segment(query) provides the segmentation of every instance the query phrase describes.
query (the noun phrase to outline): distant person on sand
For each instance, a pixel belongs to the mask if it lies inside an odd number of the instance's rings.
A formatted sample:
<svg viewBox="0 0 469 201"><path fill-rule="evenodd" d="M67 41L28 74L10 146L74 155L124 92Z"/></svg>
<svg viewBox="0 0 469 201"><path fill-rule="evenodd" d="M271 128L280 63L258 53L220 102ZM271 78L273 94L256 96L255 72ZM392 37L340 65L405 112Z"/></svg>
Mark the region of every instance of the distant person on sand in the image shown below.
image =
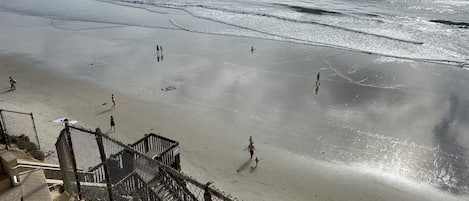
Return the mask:
<svg viewBox="0 0 469 201"><path fill-rule="evenodd" d="M115 122L113 116L110 116L110 120L111 130L115 131Z"/></svg>
<svg viewBox="0 0 469 201"><path fill-rule="evenodd" d="M112 104L113 102L112 108L115 108L116 103L115 102L114 96L113 93L111 97L112 99Z"/></svg>
<svg viewBox="0 0 469 201"><path fill-rule="evenodd" d="M10 91L16 90L16 85L15 87L16 83L16 80L11 77L9 77L10 89Z"/></svg>
<svg viewBox="0 0 469 201"><path fill-rule="evenodd" d="M254 143L250 143L248 147L249 153L250 151L250 155L251 161L254 154L254 150L256 150L253 144Z"/></svg>
<svg viewBox="0 0 469 201"><path fill-rule="evenodd" d="M159 46L157 44L156 47L157 53L159 50Z"/></svg>

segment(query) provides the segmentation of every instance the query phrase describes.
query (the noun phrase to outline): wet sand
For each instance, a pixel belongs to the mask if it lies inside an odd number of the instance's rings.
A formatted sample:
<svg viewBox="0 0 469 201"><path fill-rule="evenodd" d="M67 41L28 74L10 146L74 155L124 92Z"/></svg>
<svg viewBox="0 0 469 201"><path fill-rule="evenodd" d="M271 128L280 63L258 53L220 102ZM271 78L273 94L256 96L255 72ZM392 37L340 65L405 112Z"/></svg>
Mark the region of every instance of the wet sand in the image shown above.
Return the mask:
<svg viewBox="0 0 469 201"><path fill-rule="evenodd" d="M388 149L372 155L376 150L382 150L380 143L401 144L404 139L424 147L421 154L429 154L426 148L435 146L435 140L424 135L431 132L450 107L447 99L453 94L463 98L467 72L447 66L398 60L328 48L269 41L221 36L214 36L167 30L153 30L131 27L74 31L52 28L47 25L48 20L2 13L1 22L6 28L0 41L3 47L10 47L16 51L3 51L0 61L0 80L6 80L0 89L0 108L34 113L41 142L52 149L61 127L50 120L63 117L78 121L79 125L89 128L99 127L106 132L109 128L109 116L114 115L116 122L116 132L108 133L126 143L133 142L145 133L154 132L179 141L181 145L182 169L202 182L214 181L215 186L242 200L383 200L418 200L464 200L468 198L441 192L424 181L414 182L398 172L404 169L392 168L416 159L405 153L394 154L396 150ZM255 170L245 149L249 136L253 136L260 162ZM155 61L154 46L159 43L165 48L163 61ZM17 91L8 92L8 75L18 80ZM87 23L65 22L63 27L92 26ZM316 74L321 70L321 82L317 95L315 91ZM363 158L364 163L356 165L357 157L371 155L377 159ZM117 107L111 110L111 94L115 94ZM12 22L18 20L29 23L21 27ZM464 147L468 138L456 136ZM409 176L419 168L408 166ZM459 129L466 127L464 122L453 126ZM20 41L21 37L25 37L18 46L8 41ZM173 85L175 90L160 90ZM252 44L256 48L252 54L249 49Z"/></svg>

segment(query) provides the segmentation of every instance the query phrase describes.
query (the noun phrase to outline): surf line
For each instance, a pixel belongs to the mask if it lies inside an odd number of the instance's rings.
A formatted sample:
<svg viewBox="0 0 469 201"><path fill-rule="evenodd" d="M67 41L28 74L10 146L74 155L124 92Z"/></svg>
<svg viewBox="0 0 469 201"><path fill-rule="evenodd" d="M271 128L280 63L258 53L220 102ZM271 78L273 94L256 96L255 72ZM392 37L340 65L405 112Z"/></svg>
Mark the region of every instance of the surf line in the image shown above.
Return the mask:
<svg viewBox="0 0 469 201"><path fill-rule="evenodd" d="M413 44L420 45L424 44L423 42L411 40L404 39L383 35L362 31L348 28L319 22L315 21L310 21L293 19L285 17L277 16L272 14L262 13L258 13L245 11L241 11L232 9L226 9L203 5L187 5L179 8L187 12L193 16L197 18L205 19L217 22L221 22L212 18L203 17L194 15L184 7L199 7L211 10L215 10L220 11L232 13L246 15L250 15L263 17L274 18L279 20L292 22L297 23L310 24L314 24L342 30L361 34L374 36L376 37L383 38L400 42L408 43ZM236 25L226 22L222 22L222 23L234 26Z"/></svg>

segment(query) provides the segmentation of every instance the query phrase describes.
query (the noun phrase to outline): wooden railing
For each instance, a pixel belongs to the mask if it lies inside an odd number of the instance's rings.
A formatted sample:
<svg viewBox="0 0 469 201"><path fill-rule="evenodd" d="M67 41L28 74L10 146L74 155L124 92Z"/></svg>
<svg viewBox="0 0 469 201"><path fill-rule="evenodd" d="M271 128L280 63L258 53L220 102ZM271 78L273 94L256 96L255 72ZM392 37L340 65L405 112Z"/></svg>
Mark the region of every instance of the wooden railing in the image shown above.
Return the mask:
<svg viewBox="0 0 469 201"><path fill-rule="evenodd" d="M151 158L159 161L167 165L172 167L177 170L180 170L180 161L179 144L178 142L162 136L152 133L146 134L143 138L130 145L133 149L142 154L147 155Z"/></svg>

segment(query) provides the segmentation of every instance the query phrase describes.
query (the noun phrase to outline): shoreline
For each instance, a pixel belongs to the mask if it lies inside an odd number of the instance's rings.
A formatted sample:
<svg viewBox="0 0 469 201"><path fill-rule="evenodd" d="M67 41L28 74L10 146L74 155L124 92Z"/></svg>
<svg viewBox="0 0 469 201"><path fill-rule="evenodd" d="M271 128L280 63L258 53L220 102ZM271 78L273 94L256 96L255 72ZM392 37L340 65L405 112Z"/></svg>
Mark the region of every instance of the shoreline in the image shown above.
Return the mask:
<svg viewBox="0 0 469 201"><path fill-rule="evenodd" d="M52 55L0 54L0 79L6 82L9 75L17 79L17 91L6 93L7 85L0 89L0 102L2 108L34 113L41 143L45 141L45 147L52 147L62 126L52 123L54 119L66 117L89 129L99 127L105 132L109 127L109 116L113 115L116 121L116 133L109 133L124 143L130 143L152 131L180 142L181 148L181 169L201 182L214 181L214 186L241 200L276 200L321 201L325 200L370 201L418 201L439 200L461 201L466 198L444 193L426 185L420 185L379 171L336 165L321 161L311 156L286 149L293 142L314 139L310 136L301 139L299 134L308 133L307 128L300 128L296 122L306 116L309 122L322 122L319 117L302 115L299 103L314 107L312 112L322 112L320 105L328 101L320 98L330 96L356 96L347 92L364 88L390 94L385 84L364 86L341 74L332 66L326 68L322 58L334 59L334 65L355 62L359 65L373 63L375 58L353 52L342 51L319 47L296 47L296 44L248 39L208 36L157 30L153 32L172 46L166 49L165 62L157 63L152 59L153 45L147 45L148 30L125 27L118 31L142 34L141 38L121 39L122 35L111 35L111 39L106 38L109 30L92 31L75 35L61 31L45 29L37 32L58 38L71 44L52 48ZM257 152L262 159L256 169L249 168L248 153L244 150L250 135L254 135ZM321 96L313 96L309 84L317 70L334 71L324 75ZM248 43L264 48L254 55L236 50L243 49ZM178 88L170 93L159 92L162 87L175 84ZM117 104L116 109L110 110L111 94L115 95ZM299 94L309 94L304 99L289 101L286 97L295 97ZM104 55L96 55L85 51L95 48ZM44 51L41 45L32 47L28 51ZM291 136L284 136L282 131L294 131ZM307 152L315 149L312 145L300 151ZM334 106L348 103L340 98ZM222 88L224 83L229 83L237 87ZM210 41L215 48L202 45ZM312 54L313 58L304 58L303 54ZM189 37L193 39L187 42L178 41ZM94 41L105 48L92 46ZM236 170L244 166L244 170L237 174ZM287 144L276 145L279 140ZM227 44L233 49L223 49ZM231 117L224 113L235 113ZM61 59L62 54L69 56ZM284 117L276 113L285 113Z"/></svg>

